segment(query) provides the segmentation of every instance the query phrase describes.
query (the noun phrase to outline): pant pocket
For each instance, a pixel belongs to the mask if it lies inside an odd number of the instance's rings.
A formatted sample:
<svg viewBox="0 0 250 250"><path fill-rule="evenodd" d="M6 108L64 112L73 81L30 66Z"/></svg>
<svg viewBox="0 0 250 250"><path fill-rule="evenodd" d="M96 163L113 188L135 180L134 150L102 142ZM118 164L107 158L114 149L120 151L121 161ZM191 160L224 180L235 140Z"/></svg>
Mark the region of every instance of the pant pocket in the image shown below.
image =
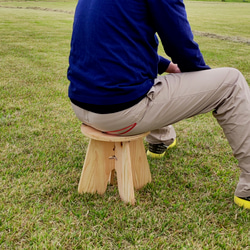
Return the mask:
<svg viewBox="0 0 250 250"><path fill-rule="evenodd" d="M152 101L153 101L155 97L155 93L158 87L162 84L161 80L157 78L158 79L155 79L154 85L153 85L149 91L148 91L147 96L151 102Z"/></svg>

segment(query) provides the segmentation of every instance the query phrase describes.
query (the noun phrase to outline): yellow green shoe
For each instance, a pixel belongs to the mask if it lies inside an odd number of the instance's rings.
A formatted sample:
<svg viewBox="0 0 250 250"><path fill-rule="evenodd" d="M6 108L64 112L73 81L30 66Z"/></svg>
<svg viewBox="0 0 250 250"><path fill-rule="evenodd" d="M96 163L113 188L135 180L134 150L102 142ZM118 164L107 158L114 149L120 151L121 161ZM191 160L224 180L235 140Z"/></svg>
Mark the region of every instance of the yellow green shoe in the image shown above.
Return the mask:
<svg viewBox="0 0 250 250"><path fill-rule="evenodd" d="M162 158L165 154L166 150L174 147L175 145L176 147L176 139L175 139L172 144L171 144L168 146L163 143L159 144L150 144L149 142L149 148L147 152L147 155L151 157L152 158Z"/></svg>
<svg viewBox="0 0 250 250"><path fill-rule="evenodd" d="M234 196L234 201L236 205L237 203L237 205L246 209L250 209L250 196L248 197L244 197L246 198Z"/></svg>

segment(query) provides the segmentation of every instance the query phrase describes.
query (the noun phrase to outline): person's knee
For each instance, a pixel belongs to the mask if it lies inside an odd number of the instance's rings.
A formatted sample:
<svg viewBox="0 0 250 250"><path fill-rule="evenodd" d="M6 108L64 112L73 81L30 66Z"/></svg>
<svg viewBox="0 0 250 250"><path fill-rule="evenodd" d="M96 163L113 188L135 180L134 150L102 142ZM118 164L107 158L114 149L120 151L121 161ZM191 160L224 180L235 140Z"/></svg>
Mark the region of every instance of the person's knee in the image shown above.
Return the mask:
<svg viewBox="0 0 250 250"><path fill-rule="evenodd" d="M242 74L238 69L234 68L228 68L229 70L229 77L232 83L240 83L239 79L243 78L243 75Z"/></svg>

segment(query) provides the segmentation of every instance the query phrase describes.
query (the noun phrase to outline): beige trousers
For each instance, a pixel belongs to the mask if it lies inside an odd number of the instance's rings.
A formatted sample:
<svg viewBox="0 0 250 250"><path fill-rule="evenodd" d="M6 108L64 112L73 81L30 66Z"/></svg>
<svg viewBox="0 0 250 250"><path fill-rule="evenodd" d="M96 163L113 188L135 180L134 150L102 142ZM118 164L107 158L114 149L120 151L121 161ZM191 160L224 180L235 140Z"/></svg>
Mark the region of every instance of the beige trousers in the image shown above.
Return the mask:
<svg viewBox="0 0 250 250"><path fill-rule="evenodd" d="M242 197L250 196L250 92L249 87L245 79L238 70L231 68L219 68L216 69L185 73L169 74L164 76L160 76L156 79L154 85L143 100L134 106L126 110L110 114L98 114L84 110L72 104L77 117L84 123L100 130L114 134L127 135L132 135L148 131L152 131L147 138L147 141L155 144L163 142L168 145L176 136L173 127L168 125L193 116L211 111L223 130L227 138L241 169L241 175L234 195Z"/></svg>

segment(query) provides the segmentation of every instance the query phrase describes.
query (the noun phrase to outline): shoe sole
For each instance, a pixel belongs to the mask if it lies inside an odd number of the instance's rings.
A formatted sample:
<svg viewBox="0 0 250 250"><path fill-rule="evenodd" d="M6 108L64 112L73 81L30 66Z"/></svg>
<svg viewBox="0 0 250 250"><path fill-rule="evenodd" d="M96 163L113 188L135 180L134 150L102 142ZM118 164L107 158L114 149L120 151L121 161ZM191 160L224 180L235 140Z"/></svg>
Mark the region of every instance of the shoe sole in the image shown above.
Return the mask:
<svg viewBox="0 0 250 250"><path fill-rule="evenodd" d="M245 200L240 198L236 196L234 196L234 201L236 205L237 203L237 205L246 209L250 209L250 201Z"/></svg>
<svg viewBox="0 0 250 250"><path fill-rule="evenodd" d="M149 151L148 149L147 152L147 156L150 156L148 157L159 159L164 157L166 151L161 154L154 153ZM166 150L167 150L176 146L176 138L173 143L168 146Z"/></svg>

